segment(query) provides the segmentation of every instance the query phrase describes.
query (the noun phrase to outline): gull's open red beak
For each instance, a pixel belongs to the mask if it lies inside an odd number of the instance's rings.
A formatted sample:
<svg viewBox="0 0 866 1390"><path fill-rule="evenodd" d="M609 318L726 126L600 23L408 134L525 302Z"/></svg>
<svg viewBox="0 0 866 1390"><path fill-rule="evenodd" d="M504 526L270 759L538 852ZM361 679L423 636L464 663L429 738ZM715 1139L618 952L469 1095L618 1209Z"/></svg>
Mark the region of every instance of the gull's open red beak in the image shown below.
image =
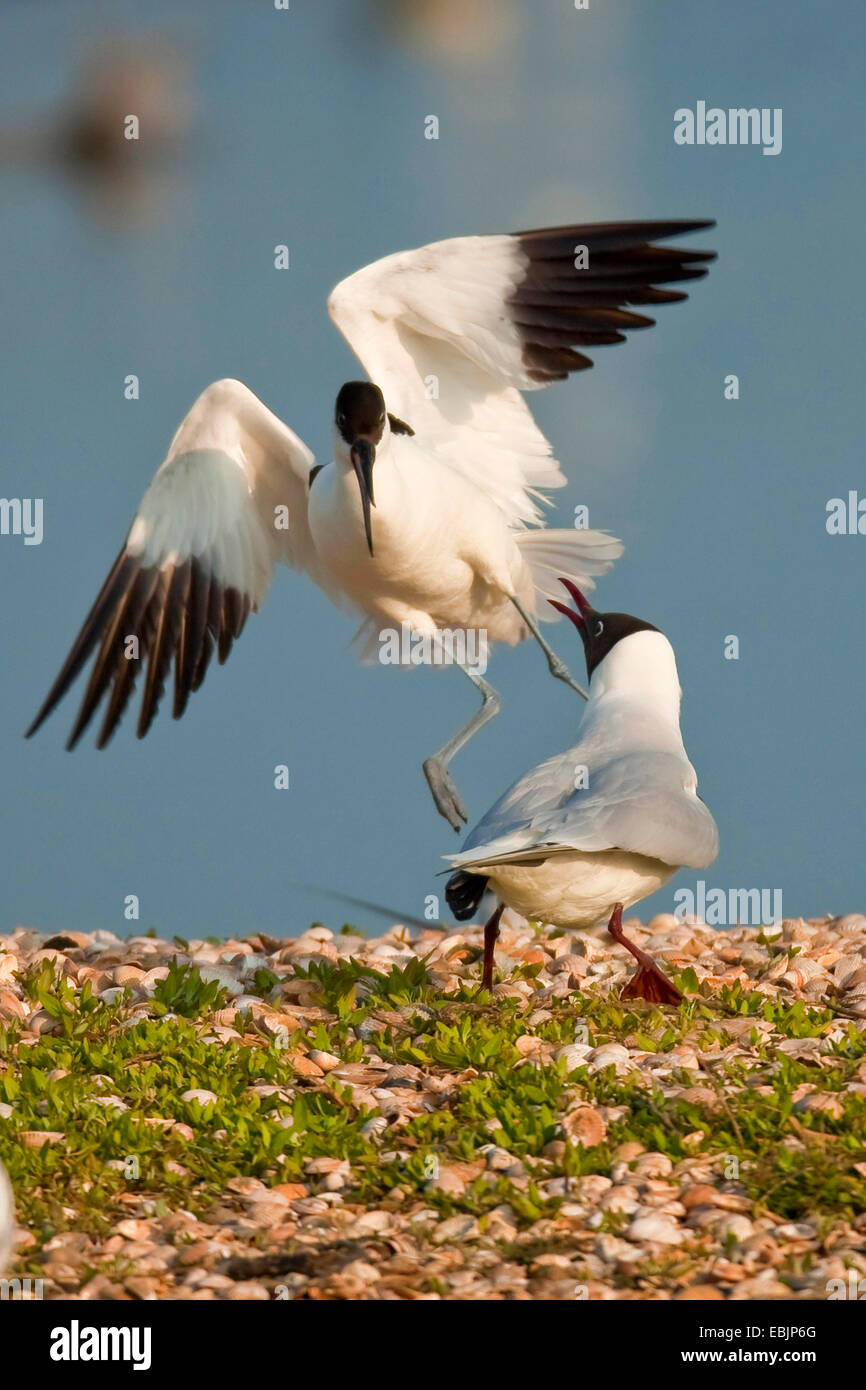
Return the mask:
<svg viewBox="0 0 866 1390"><path fill-rule="evenodd" d="M595 611L574 583L568 579L560 577L559 581L570 595L576 604L579 611L576 613L565 604L555 600L548 600L549 603L561 613L572 621L579 630L584 626L586 617Z"/></svg>

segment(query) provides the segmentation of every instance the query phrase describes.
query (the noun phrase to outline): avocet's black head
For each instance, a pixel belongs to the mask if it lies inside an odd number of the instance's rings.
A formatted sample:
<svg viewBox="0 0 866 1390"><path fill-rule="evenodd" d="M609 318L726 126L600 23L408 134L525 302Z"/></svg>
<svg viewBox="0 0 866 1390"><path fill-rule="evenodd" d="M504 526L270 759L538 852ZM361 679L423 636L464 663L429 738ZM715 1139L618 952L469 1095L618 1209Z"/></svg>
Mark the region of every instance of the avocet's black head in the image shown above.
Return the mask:
<svg viewBox="0 0 866 1390"><path fill-rule="evenodd" d="M368 382L350 382L343 385L338 394L335 407L335 424L340 437L350 448L350 458L357 477L361 494L366 538L371 557L373 552L370 507L375 505L372 474L377 446L381 441L387 418L384 398L378 386Z"/></svg>
<svg viewBox="0 0 866 1390"><path fill-rule="evenodd" d="M577 628L583 641L588 676L591 680L594 671L605 657L620 640L638 631L659 631L655 626L643 620L624 613L601 613L594 610L576 586L569 580L560 577L560 581L577 605L577 613L558 600L548 600L555 608L571 620Z"/></svg>
<svg viewBox="0 0 866 1390"><path fill-rule="evenodd" d="M345 442L351 446L359 439L366 439L375 447L380 442L386 422L386 411L384 397L378 386L368 382L348 382L342 386L338 394L335 407L335 421L338 431Z"/></svg>

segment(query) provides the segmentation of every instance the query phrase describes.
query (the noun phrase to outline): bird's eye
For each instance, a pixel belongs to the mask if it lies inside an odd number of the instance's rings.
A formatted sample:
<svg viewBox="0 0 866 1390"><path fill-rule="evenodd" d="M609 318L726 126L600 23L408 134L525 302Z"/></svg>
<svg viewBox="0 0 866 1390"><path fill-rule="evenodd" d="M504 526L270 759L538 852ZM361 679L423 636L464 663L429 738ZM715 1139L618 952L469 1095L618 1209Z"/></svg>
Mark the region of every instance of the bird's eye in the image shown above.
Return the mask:
<svg viewBox="0 0 866 1390"><path fill-rule="evenodd" d="M596 625L594 635L597 638L603 634L604 630L604 625L602 620L599 620Z"/></svg>
<svg viewBox="0 0 866 1390"><path fill-rule="evenodd" d="M344 427L346 423L346 418L345 414L341 412L337 416L337 423L340 428Z"/></svg>

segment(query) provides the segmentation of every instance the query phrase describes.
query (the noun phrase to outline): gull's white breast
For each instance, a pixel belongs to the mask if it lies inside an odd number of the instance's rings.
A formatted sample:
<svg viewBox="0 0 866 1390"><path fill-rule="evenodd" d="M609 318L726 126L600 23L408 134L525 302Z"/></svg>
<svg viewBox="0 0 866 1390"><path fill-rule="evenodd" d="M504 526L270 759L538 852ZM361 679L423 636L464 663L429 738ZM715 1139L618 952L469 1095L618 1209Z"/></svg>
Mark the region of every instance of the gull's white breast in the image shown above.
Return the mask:
<svg viewBox="0 0 866 1390"><path fill-rule="evenodd" d="M599 852L558 851L539 862L510 862L487 867L473 864L473 871L488 875L490 888L510 906L529 919L553 923L560 927L572 929L587 929L609 918L613 905L619 901L626 908L660 888L677 870L673 867L653 858L613 849Z"/></svg>

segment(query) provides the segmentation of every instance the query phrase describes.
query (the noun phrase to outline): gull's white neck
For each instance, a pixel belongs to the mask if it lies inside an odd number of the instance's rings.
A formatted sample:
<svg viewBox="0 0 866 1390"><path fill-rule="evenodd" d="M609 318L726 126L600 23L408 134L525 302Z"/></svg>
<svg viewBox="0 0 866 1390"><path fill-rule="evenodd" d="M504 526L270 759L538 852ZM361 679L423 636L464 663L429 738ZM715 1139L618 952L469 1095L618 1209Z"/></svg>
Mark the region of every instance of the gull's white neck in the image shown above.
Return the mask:
<svg viewBox="0 0 866 1390"><path fill-rule="evenodd" d="M670 643L662 633L642 630L620 639L595 670L591 679L587 715L602 703L616 697L639 704L647 714L679 725L681 691L674 653Z"/></svg>

